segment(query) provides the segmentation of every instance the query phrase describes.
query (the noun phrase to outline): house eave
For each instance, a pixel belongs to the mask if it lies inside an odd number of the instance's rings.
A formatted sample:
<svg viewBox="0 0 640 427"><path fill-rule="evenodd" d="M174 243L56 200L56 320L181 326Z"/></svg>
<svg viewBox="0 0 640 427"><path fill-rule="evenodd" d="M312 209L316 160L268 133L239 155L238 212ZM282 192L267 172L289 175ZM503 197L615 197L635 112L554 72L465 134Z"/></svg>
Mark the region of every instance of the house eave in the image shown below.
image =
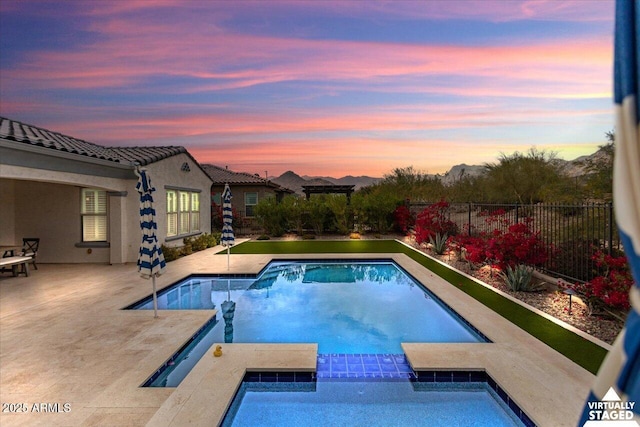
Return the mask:
<svg viewBox="0 0 640 427"><path fill-rule="evenodd" d="M134 165L101 159L52 149L44 147L35 146L0 138L0 164L71 173L126 179L135 179Z"/></svg>

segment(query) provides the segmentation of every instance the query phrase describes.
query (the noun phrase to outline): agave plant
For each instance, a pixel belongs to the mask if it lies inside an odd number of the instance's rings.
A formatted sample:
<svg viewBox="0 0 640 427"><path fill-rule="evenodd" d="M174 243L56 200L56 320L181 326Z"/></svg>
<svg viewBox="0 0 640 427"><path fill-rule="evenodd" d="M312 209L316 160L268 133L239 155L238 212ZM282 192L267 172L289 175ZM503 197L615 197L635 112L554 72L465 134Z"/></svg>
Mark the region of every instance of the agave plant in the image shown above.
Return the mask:
<svg viewBox="0 0 640 427"><path fill-rule="evenodd" d="M447 247L448 236L447 233L441 234L436 232L435 237L430 235L429 240L435 253L441 256L445 251Z"/></svg>
<svg viewBox="0 0 640 427"><path fill-rule="evenodd" d="M512 291L528 291L532 290L530 286L531 282L533 269L525 265L518 265L514 267L508 266L501 274L506 283Z"/></svg>

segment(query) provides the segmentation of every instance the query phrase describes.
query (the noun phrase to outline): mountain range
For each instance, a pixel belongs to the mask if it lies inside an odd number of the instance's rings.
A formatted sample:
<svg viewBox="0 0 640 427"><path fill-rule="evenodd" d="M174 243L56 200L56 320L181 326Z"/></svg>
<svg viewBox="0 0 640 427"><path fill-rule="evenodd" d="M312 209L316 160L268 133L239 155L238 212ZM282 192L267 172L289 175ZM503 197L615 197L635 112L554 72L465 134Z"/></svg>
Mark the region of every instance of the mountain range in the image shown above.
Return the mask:
<svg viewBox="0 0 640 427"><path fill-rule="evenodd" d="M383 178L372 177L368 176L353 176L349 175L341 178L337 178L326 176L309 176L305 175L301 176L292 171L287 171L278 177L270 178L274 183L290 189L301 195L304 194L302 190L302 185L354 185L356 190L376 183L382 180ZM569 177L576 177L585 174L585 163L590 160L596 162L603 159L607 154L605 149L601 149L590 155L582 156L570 161L559 159L554 160ZM474 177L483 174L486 169L484 165L474 165L460 164L454 166L444 174L432 175L440 177L445 185L452 184L463 177Z"/></svg>

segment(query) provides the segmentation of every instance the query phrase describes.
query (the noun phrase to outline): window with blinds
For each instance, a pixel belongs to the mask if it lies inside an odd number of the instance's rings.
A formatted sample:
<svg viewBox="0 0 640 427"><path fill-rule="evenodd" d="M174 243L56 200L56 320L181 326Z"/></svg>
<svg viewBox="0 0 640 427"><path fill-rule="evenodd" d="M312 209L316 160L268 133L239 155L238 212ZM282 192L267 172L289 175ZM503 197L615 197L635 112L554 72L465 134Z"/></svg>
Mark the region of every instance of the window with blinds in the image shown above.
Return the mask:
<svg viewBox="0 0 640 427"><path fill-rule="evenodd" d="M180 190L167 190L167 236L178 236L200 231L200 193Z"/></svg>
<svg viewBox="0 0 640 427"><path fill-rule="evenodd" d="M82 242L107 242L107 227L108 223L107 216L107 198L106 191L102 190L85 188L81 190L81 210Z"/></svg>
<svg viewBox="0 0 640 427"><path fill-rule="evenodd" d="M200 227L200 206L199 193L191 193L190 228L191 232L199 231Z"/></svg>
<svg viewBox="0 0 640 427"><path fill-rule="evenodd" d="M167 236L176 236L178 233L178 212L177 191L171 190L167 190Z"/></svg>

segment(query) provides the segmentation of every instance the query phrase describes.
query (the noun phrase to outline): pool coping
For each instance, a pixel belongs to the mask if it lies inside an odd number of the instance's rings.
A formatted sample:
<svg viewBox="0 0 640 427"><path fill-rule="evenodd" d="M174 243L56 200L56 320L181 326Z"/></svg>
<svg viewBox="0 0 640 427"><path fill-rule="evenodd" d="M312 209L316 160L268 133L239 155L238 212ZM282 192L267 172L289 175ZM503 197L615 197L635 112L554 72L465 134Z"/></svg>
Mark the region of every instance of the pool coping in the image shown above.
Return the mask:
<svg viewBox="0 0 640 427"><path fill-rule="evenodd" d="M495 380L511 397L516 404L538 425L575 426L594 376L548 346L511 323L404 254L359 254L280 254L265 257L271 259L373 259L388 258L394 261L489 338L493 343L452 344L402 343L402 348L413 369L419 371L483 370ZM247 371L316 371L317 344L223 344L223 357L215 358L209 351L167 399L149 421L149 426L179 426L187 423L198 425L220 423ZM564 404L558 406L559 398Z"/></svg>

